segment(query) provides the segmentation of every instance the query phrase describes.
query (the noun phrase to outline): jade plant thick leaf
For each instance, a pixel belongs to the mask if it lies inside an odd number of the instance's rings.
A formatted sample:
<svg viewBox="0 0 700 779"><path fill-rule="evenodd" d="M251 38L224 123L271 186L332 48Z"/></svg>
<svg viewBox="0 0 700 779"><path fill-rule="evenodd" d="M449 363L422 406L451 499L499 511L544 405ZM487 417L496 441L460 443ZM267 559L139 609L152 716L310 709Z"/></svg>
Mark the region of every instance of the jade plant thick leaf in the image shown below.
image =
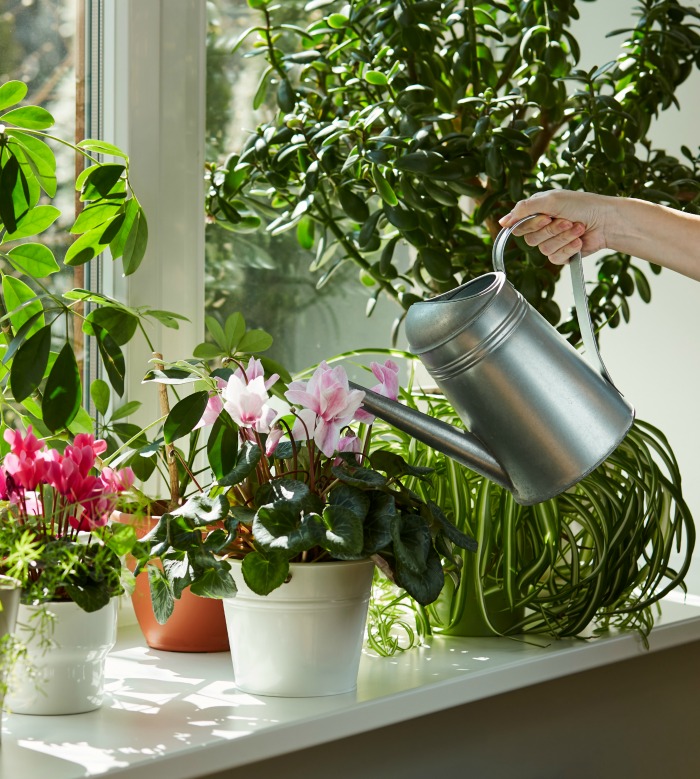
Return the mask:
<svg viewBox="0 0 700 779"><path fill-rule="evenodd" d="M696 151L683 147L680 160L651 141L654 122L665 109L678 104L677 89L700 62L697 6L670 0L641 0L627 29L603 31L619 39L618 58L584 69L574 28L582 0L507 0L475 3L462 0L315 0L299 4L248 0L257 16L235 51L262 63L252 107L266 109L266 118L224 162L212 162L207 204L211 220L233 230L248 231L262 220L272 234L294 230L300 245L310 252L310 268L322 286L343 263L355 262L370 296L369 311L378 295L388 295L406 308L418 298L442 293L490 269L491 243L498 231L497 221L517 200L543 188L559 187L638 197L697 213L700 207L700 168ZM652 292L644 268L617 252L603 259L590 297L593 322L614 326L630 317L628 299L636 294L647 302ZM577 339L577 321L563 317L553 295L561 271L536 252L513 248L505 260L515 286L549 321Z"/></svg>
<svg viewBox="0 0 700 779"><path fill-rule="evenodd" d="M125 363L122 348L142 326L147 316L177 328L177 316L147 309L134 309L106 296L76 287L60 294L53 277L93 261L108 250L112 260L121 259L124 275L135 273L145 254L148 237L147 220L129 179L129 159L119 148L99 140L84 140L74 144L49 132L55 120L43 107L24 104L28 87L17 80L0 85L0 266L2 303L0 344L2 403L43 435L92 431L92 421L84 408L80 364L85 336L93 339L109 384L117 395L124 395ZM86 163L74 184L80 206L65 216L55 203L60 202L54 149L59 144L74 150ZM70 221L69 231L75 237L62 258L57 258L47 230L62 219ZM97 398L104 397L104 389L97 389Z"/></svg>

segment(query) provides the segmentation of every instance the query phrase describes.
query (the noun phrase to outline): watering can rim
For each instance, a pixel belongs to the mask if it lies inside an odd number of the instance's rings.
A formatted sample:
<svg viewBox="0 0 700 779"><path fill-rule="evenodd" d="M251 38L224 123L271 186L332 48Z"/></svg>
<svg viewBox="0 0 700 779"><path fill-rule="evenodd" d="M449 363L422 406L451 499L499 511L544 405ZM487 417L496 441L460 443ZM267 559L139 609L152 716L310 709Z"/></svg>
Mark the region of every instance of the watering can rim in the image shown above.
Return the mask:
<svg viewBox="0 0 700 779"><path fill-rule="evenodd" d="M429 299L414 303L409 309L408 316L410 316L411 309L425 307L431 304L438 303L442 305L464 303L465 298L459 296L467 287L476 285L489 277L493 277L492 282L475 294L471 299L476 299L483 296L490 295L490 299L473 314L459 321L454 328L448 333L440 336L439 339L426 346L415 347L409 344L409 351L416 356L440 347L470 326L492 306L498 294L507 282L512 287L504 271L493 270L488 272L466 282L454 289ZM517 295L521 294L513 287Z"/></svg>

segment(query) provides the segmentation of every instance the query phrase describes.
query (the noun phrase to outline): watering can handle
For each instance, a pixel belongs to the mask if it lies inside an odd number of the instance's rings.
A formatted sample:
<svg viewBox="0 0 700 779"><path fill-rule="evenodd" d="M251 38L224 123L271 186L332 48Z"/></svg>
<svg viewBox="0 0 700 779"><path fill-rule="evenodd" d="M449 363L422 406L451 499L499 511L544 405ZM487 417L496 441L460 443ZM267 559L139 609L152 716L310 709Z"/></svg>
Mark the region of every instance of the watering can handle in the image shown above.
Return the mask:
<svg viewBox="0 0 700 779"><path fill-rule="evenodd" d="M586 294L581 252L577 252L569 261L576 313L586 354L604 379L614 386L614 385L601 357L595 337ZM492 256L494 270L505 273L504 254L506 242L514 230L520 225L540 214L532 214L520 220L510 227L502 229L499 233L494 243Z"/></svg>

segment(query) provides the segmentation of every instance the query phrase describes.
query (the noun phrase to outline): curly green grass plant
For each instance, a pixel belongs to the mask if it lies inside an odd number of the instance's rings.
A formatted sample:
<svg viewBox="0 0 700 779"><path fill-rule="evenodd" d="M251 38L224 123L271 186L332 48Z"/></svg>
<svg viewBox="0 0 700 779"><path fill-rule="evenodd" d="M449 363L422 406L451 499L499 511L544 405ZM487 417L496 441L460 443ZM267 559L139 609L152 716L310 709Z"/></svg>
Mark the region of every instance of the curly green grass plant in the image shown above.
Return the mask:
<svg viewBox="0 0 700 779"><path fill-rule="evenodd" d="M417 617L415 634L399 625L406 643L412 645L418 636L451 630L461 619L470 597L485 626L494 634L546 634L553 637L588 635L613 627L638 629L645 638L655 623L651 606L682 582L690 564L695 538L692 516L683 496L678 464L664 435L649 423L637 420L625 440L604 464L569 491L550 501L527 507L517 505L508 492L377 419L375 442L419 465L435 469L431 485L412 483L410 488L434 501L462 531L478 539L478 552L463 560L460 581L445 592L442 601L424 608L412 603ZM407 620L391 593L378 593L373 612L373 645L390 653L398 649L387 641L393 623ZM455 425L461 424L455 412L443 397L414 392L405 394L402 401ZM494 593L504 599L510 611L523 614L506 630L498 630L486 601ZM445 562L446 581L455 569ZM674 569L674 552L678 553L679 565Z"/></svg>

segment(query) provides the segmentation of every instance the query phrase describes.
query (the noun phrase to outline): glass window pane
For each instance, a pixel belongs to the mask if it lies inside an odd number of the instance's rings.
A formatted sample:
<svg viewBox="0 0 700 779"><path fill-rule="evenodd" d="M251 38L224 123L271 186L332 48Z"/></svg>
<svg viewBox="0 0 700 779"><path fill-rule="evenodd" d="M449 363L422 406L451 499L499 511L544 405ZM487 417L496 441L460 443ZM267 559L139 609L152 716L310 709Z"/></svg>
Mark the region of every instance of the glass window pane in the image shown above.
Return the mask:
<svg viewBox="0 0 700 779"><path fill-rule="evenodd" d="M274 344L268 355L295 372L348 349L389 346L392 319L401 312L389 301L380 301L370 319L365 316L368 295L358 280L358 270L351 262L342 265L325 286L317 288L320 274L309 271L315 252L300 248L294 231L271 237L263 228L248 233L232 232L211 223L206 232L206 313L223 321L232 312L241 311L249 327L260 327L273 334ZM263 57L243 57L245 47L231 55L232 45L243 31L259 22L260 11L252 9L242 0L215 0L208 4L210 11L207 47L207 116L206 160L223 163L229 154L240 150L248 132L270 116L272 109L263 104L256 112L252 107L260 75L266 64ZM288 23L306 26L309 16L304 10L307 0L284 0Z"/></svg>

